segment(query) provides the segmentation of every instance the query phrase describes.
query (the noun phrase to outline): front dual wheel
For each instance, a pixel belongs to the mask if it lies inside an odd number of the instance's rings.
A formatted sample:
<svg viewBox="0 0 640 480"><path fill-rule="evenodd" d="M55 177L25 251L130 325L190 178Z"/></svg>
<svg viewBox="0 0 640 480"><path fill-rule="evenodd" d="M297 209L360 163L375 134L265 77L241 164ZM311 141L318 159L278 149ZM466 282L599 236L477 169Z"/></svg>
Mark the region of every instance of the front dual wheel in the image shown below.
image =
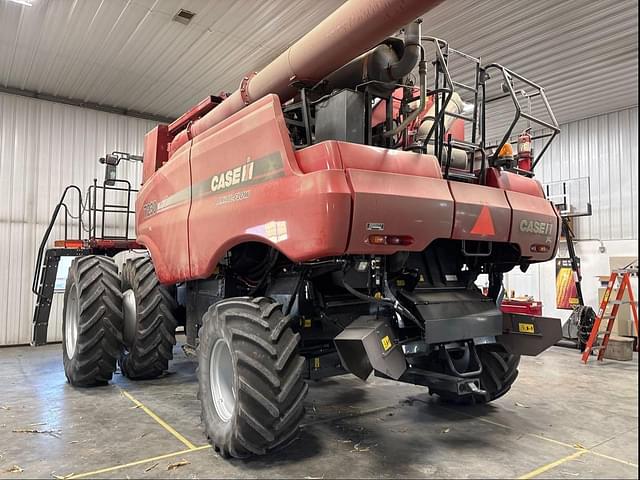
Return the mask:
<svg viewBox="0 0 640 480"><path fill-rule="evenodd" d="M157 378L168 369L169 362L173 357L173 347L176 343L175 332L177 325L176 315L177 305L172 288L160 284L150 257L143 256L127 260L123 266L121 276L121 289L123 293L123 340L124 346L119 362L123 376L137 380Z"/></svg>
<svg viewBox="0 0 640 480"><path fill-rule="evenodd" d="M300 421L304 414L303 401L308 389L303 379L304 359L298 355L299 334L293 332L289 326L289 318L283 315L280 305L269 299L243 297L225 300L214 305L205 314L199 335L198 358L199 397L202 407L202 419L209 440L221 455L241 458L253 455L261 455L285 445L295 439Z"/></svg>
<svg viewBox="0 0 640 480"><path fill-rule="evenodd" d="M128 260L119 277L117 266L111 257L92 255L75 258L69 270L65 291L63 317L63 358L65 373L69 383L75 386L86 387L106 384L112 377L119 361L123 375L133 379L146 379L159 377L167 368L175 342L176 317L175 313L177 306L170 288L160 285L150 258L146 256Z"/></svg>

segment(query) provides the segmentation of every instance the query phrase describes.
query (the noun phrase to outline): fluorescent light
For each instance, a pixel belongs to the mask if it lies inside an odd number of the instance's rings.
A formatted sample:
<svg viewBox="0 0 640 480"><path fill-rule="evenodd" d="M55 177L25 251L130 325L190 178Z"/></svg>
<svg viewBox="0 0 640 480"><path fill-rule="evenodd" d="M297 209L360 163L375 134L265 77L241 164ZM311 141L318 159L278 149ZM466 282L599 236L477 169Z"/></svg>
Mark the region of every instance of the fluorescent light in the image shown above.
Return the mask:
<svg viewBox="0 0 640 480"><path fill-rule="evenodd" d="M33 4L28 0L9 0L7 1L29 7L33 6Z"/></svg>

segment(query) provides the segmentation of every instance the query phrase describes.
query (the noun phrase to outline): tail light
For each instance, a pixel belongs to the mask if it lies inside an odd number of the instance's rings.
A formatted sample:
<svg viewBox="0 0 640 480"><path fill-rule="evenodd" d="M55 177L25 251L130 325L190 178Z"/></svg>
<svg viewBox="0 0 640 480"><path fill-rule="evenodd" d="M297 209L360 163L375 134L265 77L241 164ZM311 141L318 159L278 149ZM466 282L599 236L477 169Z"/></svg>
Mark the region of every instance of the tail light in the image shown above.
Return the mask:
<svg viewBox="0 0 640 480"><path fill-rule="evenodd" d="M375 245L385 245L404 246L411 245L414 241L412 237L408 236L386 235L377 234L373 234L368 236L368 243Z"/></svg>
<svg viewBox="0 0 640 480"><path fill-rule="evenodd" d="M550 251L550 246L545 244L535 244L531 245L530 250L531 252L540 253L545 253L549 251Z"/></svg>

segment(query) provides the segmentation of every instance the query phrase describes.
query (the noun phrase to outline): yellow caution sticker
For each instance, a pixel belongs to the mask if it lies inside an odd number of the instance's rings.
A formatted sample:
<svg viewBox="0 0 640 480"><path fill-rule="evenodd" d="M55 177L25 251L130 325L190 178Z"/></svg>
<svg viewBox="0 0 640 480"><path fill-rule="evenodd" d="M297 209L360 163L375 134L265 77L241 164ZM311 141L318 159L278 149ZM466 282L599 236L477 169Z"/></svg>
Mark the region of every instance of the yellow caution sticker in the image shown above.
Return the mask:
<svg viewBox="0 0 640 480"><path fill-rule="evenodd" d="M530 323L520 323L518 324L519 328L519 332L522 333L531 333L531 334L535 333L534 324Z"/></svg>
<svg viewBox="0 0 640 480"><path fill-rule="evenodd" d="M392 347L392 343L389 337L390 336L386 336L382 338L381 343L384 350L387 351Z"/></svg>
<svg viewBox="0 0 640 480"><path fill-rule="evenodd" d="M306 317L303 321L303 324L304 328L311 328L312 324L312 320L310 319L306 319Z"/></svg>
<svg viewBox="0 0 640 480"><path fill-rule="evenodd" d="M403 287L407 284L406 283L404 279L399 279L396 281L396 285L399 287Z"/></svg>
<svg viewBox="0 0 640 480"><path fill-rule="evenodd" d="M319 369L320 367L320 359L319 357L315 357L314 360L314 369Z"/></svg>

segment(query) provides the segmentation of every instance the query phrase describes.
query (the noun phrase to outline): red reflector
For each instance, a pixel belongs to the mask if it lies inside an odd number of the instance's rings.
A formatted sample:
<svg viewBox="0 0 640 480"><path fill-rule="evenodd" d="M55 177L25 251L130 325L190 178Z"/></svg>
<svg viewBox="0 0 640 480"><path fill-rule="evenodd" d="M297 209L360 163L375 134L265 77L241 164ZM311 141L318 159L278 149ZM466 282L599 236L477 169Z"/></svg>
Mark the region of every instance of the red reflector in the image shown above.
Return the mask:
<svg viewBox="0 0 640 480"><path fill-rule="evenodd" d="M549 251L550 250L550 246L549 245L541 244L535 244L531 245L530 250L531 252L544 253Z"/></svg>
<svg viewBox="0 0 640 480"><path fill-rule="evenodd" d="M368 239L369 243L376 245L398 245L402 246L411 245L413 242L413 238L409 236L383 235L375 234L369 236Z"/></svg>

